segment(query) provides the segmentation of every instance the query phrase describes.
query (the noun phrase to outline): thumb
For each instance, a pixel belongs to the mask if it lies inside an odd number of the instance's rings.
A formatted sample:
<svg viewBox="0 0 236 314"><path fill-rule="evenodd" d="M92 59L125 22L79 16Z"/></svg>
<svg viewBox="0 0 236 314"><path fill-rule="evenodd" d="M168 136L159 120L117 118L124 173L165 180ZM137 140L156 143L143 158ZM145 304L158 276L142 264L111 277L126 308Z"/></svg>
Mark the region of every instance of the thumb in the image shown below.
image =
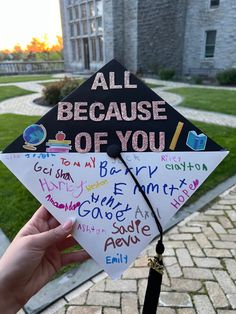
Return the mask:
<svg viewBox="0 0 236 314"><path fill-rule="evenodd" d="M64 224L57 227L48 231L43 232L39 234L35 235L35 244L39 245L42 249L47 248L52 245L65 238L70 234L73 228L74 222L75 224L75 219L72 218Z"/></svg>

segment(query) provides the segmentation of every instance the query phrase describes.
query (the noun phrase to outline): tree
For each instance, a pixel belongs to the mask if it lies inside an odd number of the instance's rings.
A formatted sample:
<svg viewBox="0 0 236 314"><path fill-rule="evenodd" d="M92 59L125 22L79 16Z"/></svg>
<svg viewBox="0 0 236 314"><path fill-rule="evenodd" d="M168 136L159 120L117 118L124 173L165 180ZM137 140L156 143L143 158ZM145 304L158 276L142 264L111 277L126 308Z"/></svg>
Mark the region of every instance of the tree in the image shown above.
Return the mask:
<svg viewBox="0 0 236 314"><path fill-rule="evenodd" d="M61 36L57 35L57 43L53 45L52 46L50 50L50 51L57 52L61 52L63 48L63 40Z"/></svg>
<svg viewBox="0 0 236 314"><path fill-rule="evenodd" d="M8 50L4 50L0 51L0 61L3 60L26 60L30 61L41 60L55 60L62 59L63 40L61 36L57 35L57 42L51 46L48 39L48 36L45 34L42 39L34 37L32 38L30 42L26 47L24 50L19 43L16 43L12 51Z"/></svg>
<svg viewBox="0 0 236 314"><path fill-rule="evenodd" d="M50 60L59 60L63 59L63 40L61 36L57 35L57 42L53 45L50 47Z"/></svg>
<svg viewBox="0 0 236 314"><path fill-rule="evenodd" d="M12 58L11 51L7 49L3 49L5 50L0 51L0 61L12 60Z"/></svg>
<svg viewBox="0 0 236 314"><path fill-rule="evenodd" d="M38 38L34 37L30 40L32 41L26 46L26 51L29 52L39 53L44 51L45 47L45 43Z"/></svg>
<svg viewBox="0 0 236 314"><path fill-rule="evenodd" d="M13 49L12 54L14 60L22 60L24 56L24 52L20 44L18 43L16 44L15 45Z"/></svg>

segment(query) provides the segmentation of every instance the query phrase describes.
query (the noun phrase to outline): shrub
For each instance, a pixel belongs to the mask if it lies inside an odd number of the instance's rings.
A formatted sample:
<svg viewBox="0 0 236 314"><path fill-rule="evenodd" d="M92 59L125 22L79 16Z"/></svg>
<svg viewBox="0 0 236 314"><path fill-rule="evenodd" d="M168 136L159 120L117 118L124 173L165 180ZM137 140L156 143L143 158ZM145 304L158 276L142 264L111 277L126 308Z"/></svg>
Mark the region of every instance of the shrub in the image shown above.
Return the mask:
<svg viewBox="0 0 236 314"><path fill-rule="evenodd" d="M220 85L232 85L236 84L236 67L235 69L231 68L233 69L228 69L217 73L216 77Z"/></svg>
<svg viewBox="0 0 236 314"><path fill-rule="evenodd" d="M45 102L49 105L55 105L59 100L60 102L60 90L59 85L58 83L54 83L49 85L43 89L43 97Z"/></svg>
<svg viewBox="0 0 236 314"><path fill-rule="evenodd" d="M61 98L63 98L67 96L69 94L76 88L79 86L79 82L76 80L75 79L73 80L69 79L71 80L69 80L62 86L60 94Z"/></svg>
<svg viewBox="0 0 236 314"><path fill-rule="evenodd" d="M175 70L171 69L161 69L159 72L160 79L165 80L170 80L174 77L175 73Z"/></svg>
<svg viewBox="0 0 236 314"><path fill-rule="evenodd" d="M202 84L203 80L201 76L194 76L193 79L194 83L197 84Z"/></svg>
<svg viewBox="0 0 236 314"><path fill-rule="evenodd" d="M80 85L80 81L72 78L65 77L64 79L54 83L50 84L43 89L43 100L50 106L54 106L66 96L71 93L74 89Z"/></svg>

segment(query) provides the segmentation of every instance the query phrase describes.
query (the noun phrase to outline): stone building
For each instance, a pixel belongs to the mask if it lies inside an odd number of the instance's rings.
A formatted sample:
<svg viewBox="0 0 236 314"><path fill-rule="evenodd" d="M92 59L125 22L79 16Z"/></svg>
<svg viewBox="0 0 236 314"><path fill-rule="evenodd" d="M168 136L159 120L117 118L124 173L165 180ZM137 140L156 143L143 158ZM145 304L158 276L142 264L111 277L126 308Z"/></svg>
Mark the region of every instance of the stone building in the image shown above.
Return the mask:
<svg viewBox="0 0 236 314"><path fill-rule="evenodd" d="M213 75L219 70L236 66L236 0L100 0L60 0L64 46L65 67L67 71L82 72L95 71L114 57L133 72L148 73L156 73L160 68L173 69L179 74L190 75L196 74Z"/></svg>

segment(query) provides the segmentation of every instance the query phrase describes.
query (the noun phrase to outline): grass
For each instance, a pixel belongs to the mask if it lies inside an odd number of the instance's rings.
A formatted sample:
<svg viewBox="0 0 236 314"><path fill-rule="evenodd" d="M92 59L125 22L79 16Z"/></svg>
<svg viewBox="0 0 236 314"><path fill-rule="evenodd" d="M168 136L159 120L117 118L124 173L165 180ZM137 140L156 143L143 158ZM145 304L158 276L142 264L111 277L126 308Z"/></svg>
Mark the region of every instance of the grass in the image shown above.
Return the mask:
<svg viewBox="0 0 236 314"><path fill-rule="evenodd" d="M26 95L34 93L34 92L26 90L16 86L0 86L0 101L14 97Z"/></svg>
<svg viewBox="0 0 236 314"><path fill-rule="evenodd" d="M29 219L40 205L40 204L32 195L16 178L0 161L0 198L1 202L0 211L0 226L6 234L11 241L16 234ZM41 117L35 116L28 116L8 114L0 115L0 136L1 140L0 145L0 151L4 149L9 143L22 133L25 128L39 119ZM78 265L77 263L63 267L53 278L54 279ZM69 251L79 250L81 246L77 245L74 247L66 251Z"/></svg>
<svg viewBox="0 0 236 314"><path fill-rule="evenodd" d="M210 111L215 112L219 112L227 114L236 115L236 91L226 90L222 90L202 88L194 88L189 87L185 88L168 89L168 92L172 92L181 96L185 99L183 101L180 106L191 108Z"/></svg>
<svg viewBox="0 0 236 314"><path fill-rule="evenodd" d="M230 152L227 156L222 162L206 180L203 184L191 198L187 205L191 202L192 203L196 201L207 192L214 188L216 186L221 183L228 178L229 178L236 174L236 170L235 166L236 162L236 156L235 133L235 129L233 128L221 126L217 126L213 124L209 124L201 122L196 121L192 121L197 127L201 129L204 134L205 134L224 148Z"/></svg>
<svg viewBox="0 0 236 314"><path fill-rule="evenodd" d="M31 216L38 207L39 205L38 201L32 196L6 167L0 162L0 197L1 201L0 212L0 226L11 240L17 232ZM208 179L204 183L191 199L192 202L224 180L234 175L236 171L235 167L236 161L235 131L233 128L217 126L213 125L194 121L195 124L206 134L222 146L230 150L230 154L226 158ZM39 117L33 117L9 114L0 115L0 136L1 140L0 145L0 150L21 134L25 127L37 121Z"/></svg>
<svg viewBox="0 0 236 314"><path fill-rule="evenodd" d="M25 82L31 81L35 81L48 80L53 79L53 76L51 75L17 75L15 76L0 76L0 84L5 83Z"/></svg>
<svg viewBox="0 0 236 314"><path fill-rule="evenodd" d="M14 238L16 234L29 219L40 205L40 204L32 195L18 180L0 161L0 197L1 201L0 212L0 227L6 234L11 241ZM25 128L39 119L41 117L35 116L28 116L9 114L0 115L0 136L1 140L0 145L0 151L4 149L10 142L20 135ZM73 267L78 266L78 263L63 267L53 278L54 279L72 269ZM70 252L79 250L81 248L78 244L66 251Z"/></svg>
<svg viewBox="0 0 236 314"><path fill-rule="evenodd" d="M0 165L0 197L1 201L0 212L0 226L10 239L12 239L18 231L32 215L34 211L38 208L40 204L22 184L11 173L1 162ZM22 133L25 128L39 119L39 117L8 114L2 114L0 117L0 136L1 140L0 145L0 150L2 150L13 140Z"/></svg>

